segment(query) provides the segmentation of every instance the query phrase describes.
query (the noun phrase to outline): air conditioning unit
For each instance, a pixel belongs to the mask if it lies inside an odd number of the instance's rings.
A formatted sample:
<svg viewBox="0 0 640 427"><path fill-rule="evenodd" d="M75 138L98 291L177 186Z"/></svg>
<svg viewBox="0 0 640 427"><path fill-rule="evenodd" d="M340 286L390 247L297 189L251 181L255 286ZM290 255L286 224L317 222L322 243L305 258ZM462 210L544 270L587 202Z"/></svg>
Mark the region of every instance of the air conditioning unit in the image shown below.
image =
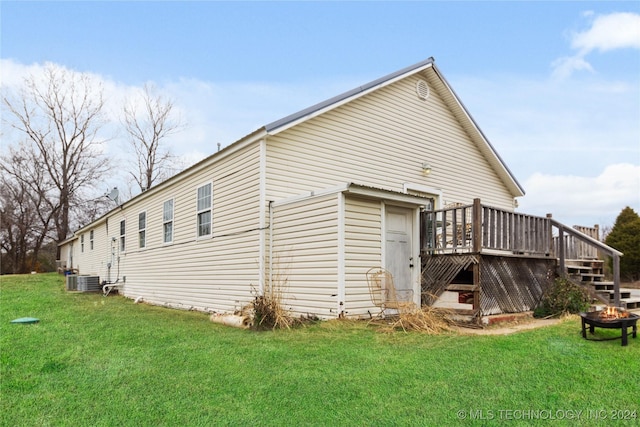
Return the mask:
<svg viewBox="0 0 640 427"><path fill-rule="evenodd" d="M76 275L66 275L66 290L69 291L76 291L78 290L77 286L78 282L78 276Z"/></svg>
<svg viewBox="0 0 640 427"><path fill-rule="evenodd" d="M101 291L102 289L99 276L79 275L81 276L77 276L77 290L83 292L90 292Z"/></svg>

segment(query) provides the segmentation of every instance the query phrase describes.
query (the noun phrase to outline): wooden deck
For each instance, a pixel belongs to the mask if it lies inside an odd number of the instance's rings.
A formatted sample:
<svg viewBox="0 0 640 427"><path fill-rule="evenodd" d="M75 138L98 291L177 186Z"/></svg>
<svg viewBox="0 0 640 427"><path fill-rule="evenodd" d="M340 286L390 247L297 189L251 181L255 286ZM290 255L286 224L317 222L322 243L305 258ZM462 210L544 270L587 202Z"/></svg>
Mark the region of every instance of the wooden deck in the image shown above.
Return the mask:
<svg viewBox="0 0 640 427"><path fill-rule="evenodd" d="M615 304L620 304L619 277L619 258L623 254L597 240L597 229L574 229L557 222L549 215L542 217L512 212L483 205L478 198L470 205L456 205L437 210L423 212L421 219L422 305L431 305L445 292L457 292L460 296L460 303L467 315L477 318L495 313L510 313L533 310L556 276L567 274L565 259L594 259L600 254L611 256L614 261L614 286Z"/></svg>

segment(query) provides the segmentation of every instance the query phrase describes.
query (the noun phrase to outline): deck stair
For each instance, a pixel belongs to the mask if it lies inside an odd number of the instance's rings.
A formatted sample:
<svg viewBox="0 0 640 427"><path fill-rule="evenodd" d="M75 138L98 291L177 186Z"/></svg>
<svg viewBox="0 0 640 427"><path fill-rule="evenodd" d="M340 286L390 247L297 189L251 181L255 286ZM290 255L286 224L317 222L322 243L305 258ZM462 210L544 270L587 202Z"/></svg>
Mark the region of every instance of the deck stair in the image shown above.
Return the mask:
<svg viewBox="0 0 640 427"><path fill-rule="evenodd" d="M591 294L598 296L602 304L610 305L614 305L614 283L610 281L605 281L604 268L604 261L595 259L567 259L565 267L568 275L571 280L588 288ZM620 288L621 307L630 310L640 310L640 293L631 289Z"/></svg>

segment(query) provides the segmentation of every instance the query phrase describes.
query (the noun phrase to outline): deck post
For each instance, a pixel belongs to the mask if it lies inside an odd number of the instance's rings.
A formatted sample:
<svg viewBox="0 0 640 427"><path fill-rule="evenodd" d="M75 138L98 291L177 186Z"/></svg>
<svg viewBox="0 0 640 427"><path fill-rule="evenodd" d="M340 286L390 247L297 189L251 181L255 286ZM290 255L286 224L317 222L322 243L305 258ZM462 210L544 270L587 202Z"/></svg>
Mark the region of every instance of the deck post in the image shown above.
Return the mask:
<svg viewBox="0 0 640 427"><path fill-rule="evenodd" d="M559 227L558 246L559 268L561 277L566 277L565 260L565 250L564 235L564 231L562 227Z"/></svg>
<svg viewBox="0 0 640 427"><path fill-rule="evenodd" d="M613 270L614 292L614 303L616 307L620 307L620 302L621 304L620 297L620 258L617 254L613 254L612 259L613 257Z"/></svg>
<svg viewBox="0 0 640 427"><path fill-rule="evenodd" d="M473 200L472 217L472 251L475 253L480 254L482 246L482 238L483 234L482 227L482 208L481 201L478 197ZM480 264L482 261L482 257L478 255L478 262L473 264L472 268L473 274L473 283L474 287L473 300L473 308L476 314L476 322L480 325L482 311L480 305L481 274Z"/></svg>
<svg viewBox="0 0 640 427"><path fill-rule="evenodd" d="M477 253L481 253L482 241L482 211L481 200L477 198L473 200L472 223L472 231L473 235L472 246L472 252Z"/></svg>
<svg viewBox="0 0 640 427"><path fill-rule="evenodd" d="M547 212L546 217L549 221L547 221L547 256L548 256L554 253L553 238L553 234L551 222L552 216L552 214Z"/></svg>
<svg viewBox="0 0 640 427"><path fill-rule="evenodd" d="M473 263L472 268L474 289L473 294L473 305L474 315L478 324L480 324L481 320L481 314L482 312L480 304L480 288L481 290L480 264L482 261L482 256L478 255L478 263Z"/></svg>

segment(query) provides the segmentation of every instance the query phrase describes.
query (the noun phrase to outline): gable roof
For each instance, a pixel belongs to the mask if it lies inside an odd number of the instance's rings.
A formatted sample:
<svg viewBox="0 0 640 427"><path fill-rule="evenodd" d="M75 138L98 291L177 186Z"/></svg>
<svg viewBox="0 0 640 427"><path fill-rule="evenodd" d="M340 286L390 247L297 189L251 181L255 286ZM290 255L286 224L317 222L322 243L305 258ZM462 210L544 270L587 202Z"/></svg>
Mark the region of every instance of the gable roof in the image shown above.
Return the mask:
<svg viewBox="0 0 640 427"><path fill-rule="evenodd" d="M525 194L523 188L479 127L469 112L453 90L440 71L436 67L434 58L430 57L426 60L417 63L353 89L278 120L265 125L263 129L270 135L274 135L302 122L324 113L365 95L371 92L400 80L428 69L433 70L444 90L443 99L473 141L508 188L514 197L519 197Z"/></svg>
<svg viewBox="0 0 640 427"><path fill-rule="evenodd" d="M79 228L76 232L102 221L114 210L121 208L135 200L146 197L167 186L172 184L180 177L188 176L232 153L248 143L254 142L268 135L274 135L291 127L390 84L428 69L432 70L444 89L444 101L454 114L474 142L514 196L519 197L525 194L524 190L486 137L470 114L436 66L434 58L430 58L387 75L275 121L255 130L231 144L203 159L159 184L123 203L94 221ZM70 236L62 243L72 240L75 236Z"/></svg>
<svg viewBox="0 0 640 427"><path fill-rule="evenodd" d="M434 59L431 57L426 60L387 75L363 85L319 103L283 118L266 125L265 128L267 132L272 133L280 131L291 126L296 123L320 114L361 96L374 90L392 83L409 75L414 74L434 65Z"/></svg>

